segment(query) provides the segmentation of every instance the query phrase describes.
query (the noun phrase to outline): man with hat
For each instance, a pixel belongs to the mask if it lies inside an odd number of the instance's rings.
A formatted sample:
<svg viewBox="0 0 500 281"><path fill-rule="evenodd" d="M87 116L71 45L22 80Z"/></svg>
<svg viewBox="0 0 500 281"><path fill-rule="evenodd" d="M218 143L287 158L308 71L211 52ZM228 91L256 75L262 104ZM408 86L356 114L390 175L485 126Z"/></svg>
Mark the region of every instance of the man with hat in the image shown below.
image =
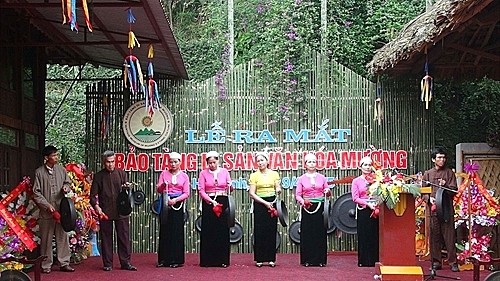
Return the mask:
<svg viewBox="0 0 500 281"><path fill-rule="evenodd" d="M104 168L95 175L91 187L90 202L100 217L100 226L101 254L103 262L103 271L111 271L113 263L113 224L116 232L118 250L118 254L122 270L138 271L136 267L130 264L131 254L131 248L129 234L129 212L120 211L118 207L118 197L123 188L128 188L128 181L126 173L122 170L115 167L115 153L110 150L103 152L102 159Z"/></svg>
<svg viewBox="0 0 500 281"><path fill-rule="evenodd" d="M71 253L69 245L69 238L67 234L63 229L60 223L61 216L58 210L62 199L64 197L64 193L70 191L70 180L64 167L58 164L58 149L51 145L44 147L42 153L45 164L38 168L35 172L35 179L33 189L34 195L33 199L40 209L38 223L40 227L40 242L41 254L48 257L41 263L42 273L50 273L53 262L52 240L55 235L57 257L61 271L66 272L72 272L75 270L69 265Z"/></svg>

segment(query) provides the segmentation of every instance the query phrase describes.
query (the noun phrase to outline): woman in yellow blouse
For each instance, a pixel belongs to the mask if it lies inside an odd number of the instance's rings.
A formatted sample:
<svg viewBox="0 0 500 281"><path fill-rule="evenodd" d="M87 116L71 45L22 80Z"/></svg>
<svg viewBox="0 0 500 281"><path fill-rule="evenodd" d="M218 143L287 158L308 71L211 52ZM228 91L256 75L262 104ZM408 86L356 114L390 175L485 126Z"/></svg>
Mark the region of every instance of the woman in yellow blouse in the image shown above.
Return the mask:
<svg viewBox="0 0 500 281"><path fill-rule="evenodd" d="M253 203L254 229L253 233L254 245L254 259L257 267L261 267L265 263L272 267L275 267L276 257L276 246L277 218L276 214L272 211L275 207L276 196L281 193L280 178L279 173L268 168L269 155L264 152L257 152L255 156L255 160L258 166L258 170L250 175L249 184L250 186L249 193L254 202Z"/></svg>

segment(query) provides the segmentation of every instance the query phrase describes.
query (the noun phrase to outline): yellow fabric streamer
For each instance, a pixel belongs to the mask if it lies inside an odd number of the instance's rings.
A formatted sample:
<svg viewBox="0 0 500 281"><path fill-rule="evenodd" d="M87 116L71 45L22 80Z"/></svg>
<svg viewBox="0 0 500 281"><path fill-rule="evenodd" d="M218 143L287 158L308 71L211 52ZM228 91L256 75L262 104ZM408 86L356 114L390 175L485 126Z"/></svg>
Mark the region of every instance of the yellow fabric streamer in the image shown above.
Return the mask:
<svg viewBox="0 0 500 281"><path fill-rule="evenodd" d="M152 44L149 44L148 49L148 59L153 59L154 55L154 49Z"/></svg>
<svg viewBox="0 0 500 281"><path fill-rule="evenodd" d="M82 5L84 12L85 20L88 28L91 33L93 30L92 24L90 22L89 12L88 9L87 0L82 0Z"/></svg>
<svg viewBox="0 0 500 281"><path fill-rule="evenodd" d="M137 47L140 47L140 44L135 35L133 32L134 31L129 31L129 35L128 46L129 49L133 49L137 44Z"/></svg>
<svg viewBox="0 0 500 281"><path fill-rule="evenodd" d="M62 24L66 24L67 22L66 14L64 13L66 13L65 4L65 0L61 0L62 11L62 15L63 19Z"/></svg>
<svg viewBox="0 0 500 281"><path fill-rule="evenodd" d="M72 8L71 0L66 0L66 6L67 18L68 22L70 22L72 18L71 12ZM65 0L61 0L63 1Z"/></svg>

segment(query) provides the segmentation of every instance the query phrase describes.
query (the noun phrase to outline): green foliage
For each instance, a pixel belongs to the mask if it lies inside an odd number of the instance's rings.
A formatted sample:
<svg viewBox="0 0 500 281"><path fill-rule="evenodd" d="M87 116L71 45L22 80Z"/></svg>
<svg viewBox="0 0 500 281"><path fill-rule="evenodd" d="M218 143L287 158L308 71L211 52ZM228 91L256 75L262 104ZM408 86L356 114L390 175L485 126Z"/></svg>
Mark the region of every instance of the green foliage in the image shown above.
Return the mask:
<svg viewBox="0 0 500 281"><path fill-rule="evenodd" d="M85 160L85 114L93 114L86 111L85 87L93 81L78 81L79 78L110 78L115 77L120 74L120 70L112 70L104 68L95 68L87 65L79 75L79 68L77 67L54 65L49 65L47 69L47 75L48 79L61 79L61 81L48 81L46 84L46 124L54 114L54 116L46 131L46 144L54 145L60 149L61 156L60 163L75 162L80 163ZM69 89L69 93L63 103L63 98ZM66 79L78 79L75 83L70 80L66 81ZM56 114L56 109L61 106Z"/></svg>
<svg viewBox="0 0 500 281"><path fill-rule="evenodd" d="M327 27L325 33L321 33L321 0L248 0L246 1L234 1L234 28L235 32L234 53L234 63L239 64L253 59L257 60L262 84L269 86L273 95L267 98L259 97L259 107L271 122L289 119L292 114L307 119L307 112L300 111L300 105L305 97L304 83L311 71L304 55L310 49L317 50L361 74L366 75L365 65L372 57L374 50L390 40L405 23L424 10L424 1L408 0L372 0L368 1L350 0L339 0L327 1ZM223 80L224 64L224 51L227 46L227 1L178 1L173 13L174 32L178 41L191 78L195 80L204 80L217 74L217 81Z"/></svg>
<svg viewBox="0 0 500 281"><path fill-rule="evenodd" d="M435 125L436 144L444 146L450 154L448 158L449 164L453 164L455 157L455 147L457 143L480 142L486 142L495 147L500 147L500 114L498 105L500 104L500 81L496 81L488 79L482 79L475 81L469 81L458 83L455 81L445 81L435 85L434 96L434 112L436 120Z"/></svg>

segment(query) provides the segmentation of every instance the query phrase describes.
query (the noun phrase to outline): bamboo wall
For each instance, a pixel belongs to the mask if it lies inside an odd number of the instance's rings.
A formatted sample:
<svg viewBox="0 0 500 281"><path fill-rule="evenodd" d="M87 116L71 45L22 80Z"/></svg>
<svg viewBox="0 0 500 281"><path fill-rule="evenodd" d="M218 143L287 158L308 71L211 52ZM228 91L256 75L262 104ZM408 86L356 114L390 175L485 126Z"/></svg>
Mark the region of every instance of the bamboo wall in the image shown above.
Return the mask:
<svg viewBox="0 0 500 281"><path fill-rule="evenodd" d="M274 123L262 113L251 114L258 108L258 96L269 97L269 88L260 84L258 69L253 61L237 66L226 74L224 80L228 99L220 100L214 77L203 82L172 81L165 79L158 80L162 103L166 105L174 117L174 128L171 136L163 146L153 150L143 151L137 148L135 152L164 152L167 148L171 151L200 153L215 150L220 152L255 151L264 149L263 144L243 144L239 146L230 142L223 144L186 144L184 131L190 129L205 131L214 121L223 121L222 126L228 131L239 129L258 131L267 129L274 135L280 135L285 127L299 130L303 128L314 129L327 118L329 128L347 128L352 130L352 138L346 143L283 143L278 139L279 143L270 145L271 149L279 147L284 151L329 150L365 150L371 145L388 150L408 150L408 174L429 167L429 152L433 143L432 120L430 114L419 101L417 84L384 84L382 107L384 112L381 125L374 118L375 84L345 67L317 54L312 53L308 61L311 70L306 89L308 96L301 109L309 111L308 120L302 120L297 116ZM130 95L119 80L105 80L87 89L87 112L96 112L87 116L86 152L89 169L97 171L101 168L99 155L108 148L125 153L129 151L129 144L122 132L122 117L127 108L143 97ZM150 211L149 206L156 196L154 189L159 173L151 169L144 173L134 172L128 173L131 181L138 183L146 194L145 204L135 207L131 216L133 252L155 252L157 247L158 220ZM252 230L252 219L249 213L250 201L247 190L238 189L233 193L238 206L236 217L244 229L243 239L232 247L233 252L252 252L251 236ZM199 236L194 227L194 222L197 217L200 200L194 188L186 206L190 215L185 227L186 252L199 252ZM356 251L356 236L334 231L328 238L329 251ZM299 247L289 240L287 228L277 226L281 236L280 253L298 253ZM109 97L110 131L107 139L101 138L101 126L104 96ZM288 206L291 222L297 218L298 209L293 196L294 189L285 188L282 197ZM327 170L321 171L327 176L342 178L347 175L358 175L354 167L350 170ZM350 191L350 185L341 185L333 189L334 198ZM247 179L252 171L231 171L232 179ZM303 173L299 171L280 171L282 177L298 177ZM198 172L187 172L191 178L197 178Z"/></svg>

